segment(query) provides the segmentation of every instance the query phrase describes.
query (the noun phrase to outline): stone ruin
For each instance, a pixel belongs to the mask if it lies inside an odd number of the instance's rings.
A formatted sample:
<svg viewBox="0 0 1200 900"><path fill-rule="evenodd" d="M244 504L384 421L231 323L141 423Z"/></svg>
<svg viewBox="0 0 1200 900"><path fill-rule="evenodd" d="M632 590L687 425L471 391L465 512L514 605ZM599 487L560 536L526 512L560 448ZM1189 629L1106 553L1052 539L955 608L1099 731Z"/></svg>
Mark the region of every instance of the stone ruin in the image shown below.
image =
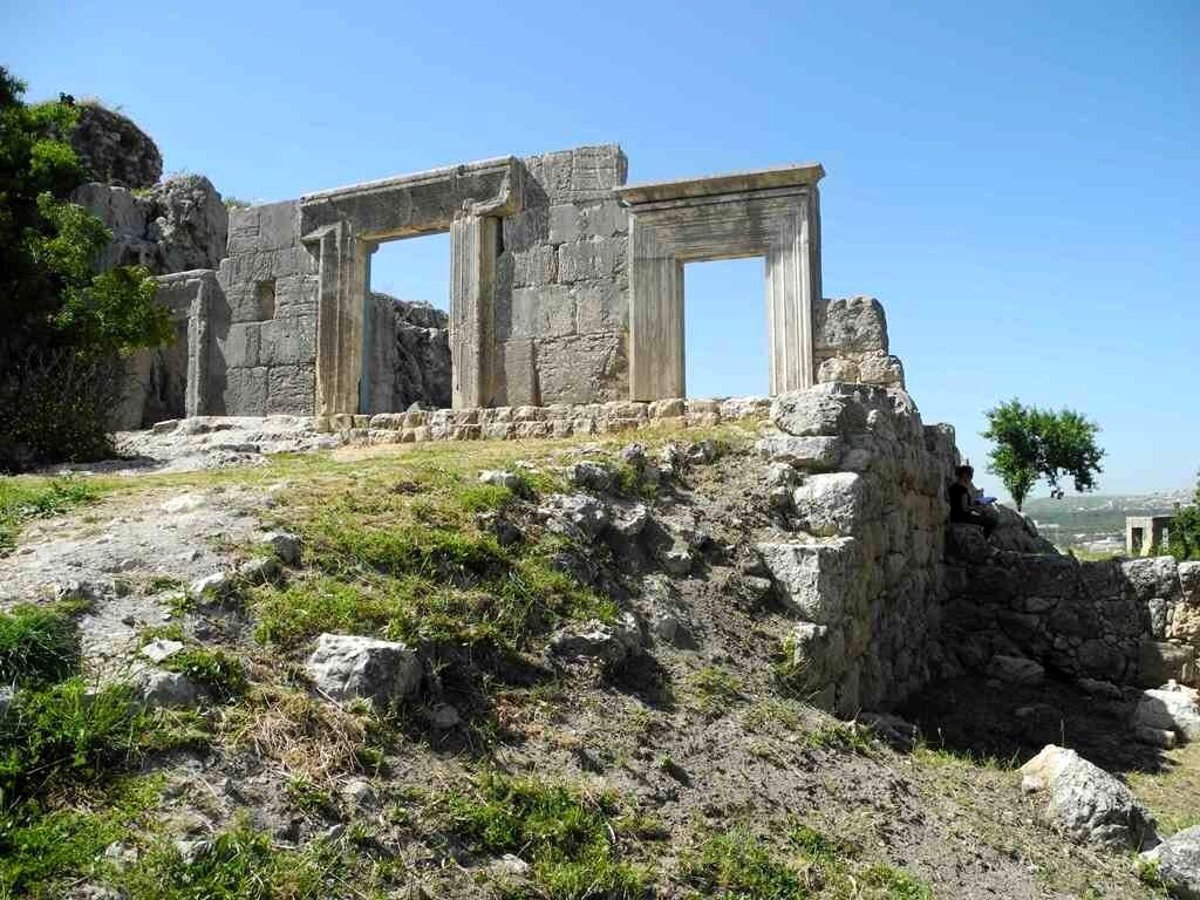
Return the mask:
<svg viewBox="0 0 1200 900"><path fill-rule="evenodd" d="M627 160L617 145L591 146L526 158L504 157L310 194L298 199L226 211L205 179L176 179L140 198L124 188L92 183L79 190L76 200L98 212L116 234L107 264L138 262L161 274L160 297L176 313L179 339L170 350L136 361L136 393L121 417L121 427L146 427L161 419L202 416L289 414L320 417L402 412L412 405L476 409L684 398L683 265L692 261L753 256L764 258L771 394L829 381L901 384L900 362L889 354L881 310L869 299L828 302L821 298L818 182L824 173L816 163L684 181L626 186ZM419 325L370 293L370 257L382 242L448 231L451 238L449 321L421 312ZM411 328L447 332L422 339Z"/></svg>
<svg viewBox="0 0 1200 900"><path fill-rule="evenodd" d="M149 438L203 440L242 421L268 443L270 423L366 442L563 437L657 426L667 428L768 416L778 431L760 440L772 507L783 526L756 543L753 565L797 621L787 652L817 702L842 714L893 705L932 681L972 671L1002 682L1035 683L1050 673L1099 691L1199 680L1200 566L1166 559L1083 563L1059 554L1022 516L1007 510L990 545L972 525L947 526L946 487L959 458L950 426L923 424L889 348L884 310L873 298L822 299L820 285L819 165L794 166L697 180L626 186L626 160L618 147L600 145L526 158L507 157L378 181L225 213L207 182L170 183L139 199L120 187L85 186L78 195L114 228L113 260L138 259L163 272L159 293L177 315L179 342L134 361L136 389L123 416L135 428L165 419ZM764 257L772 399L685 400L682 267L689 261L744 256ZM452 235L450 313L370 292L370 256L382 241L447 231Z"/></svg>

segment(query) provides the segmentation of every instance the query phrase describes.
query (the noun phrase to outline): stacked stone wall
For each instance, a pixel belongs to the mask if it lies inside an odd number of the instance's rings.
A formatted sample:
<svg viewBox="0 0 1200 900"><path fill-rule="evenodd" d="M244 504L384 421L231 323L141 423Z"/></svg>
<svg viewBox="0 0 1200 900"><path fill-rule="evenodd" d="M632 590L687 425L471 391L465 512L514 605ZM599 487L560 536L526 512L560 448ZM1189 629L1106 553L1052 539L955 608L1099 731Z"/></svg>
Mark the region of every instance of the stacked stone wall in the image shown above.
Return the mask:
<svg viewBox="0 0 1200 900"><path fill-rule="evenodd" d="M1002 678L1041 678L1038 668L1013 664L1012 660L1031 660L1044 672L1071 679L1157 687L1172 679L1188 684L1200 684L1196 661L1200 643L1200 563L1178 563L1170 557L1082 561L1050 549L1035 553L991 548L964 526L955 526L946 568L948 595L945 629L947 646L953 646L961 667Z"/></svg>
<svg viewBox="0 0 1200 900"><path fill-rule="evenodd" d="M782 534L757 543L758 553L785 607L799 621L785 644L793 680L819 704L844 714L891 705L928 682L944 670L944 658L938 638L944 594L941 565L947 508L944 489L957 459L952 430L945 426L924 427L912 399L899 387L830 383L776 398L770 416L782 433L762 439L761 452L775 463L768 476L776 484L772 496L781 519Z"/></svg>
<svg viewBox="0 0 1200 900"><path fill-rule="evenodd" d="M814 336L814 359L817 383L848 382L904 386L904 372L900 358L890 355L886 316L882 304L873 297L857 296L848 298L821 300L814 304L813 314Z"/></svg>
<svg viewBox="0 0 1200 900"><path fill-rule="evenodd" d="M628 396L626 347L628 278L627 273L628 217L612 189L626 182L627 160L617 145L584 147L524 159L520 211L503 219L503 249L497 260L494 318L493 404L503 405L603 402Z"/></svg>
<svg viewBox="0 0 1200 900"><path fill-rule="evenodd" d="M218 273L222 296L210 309L211 342L205 405L197 412L204 414L312 414L315 409L317 321L317 286L316 261L300 241L298 201L286 201L232 211L227 256L221 263Z"/></svg>

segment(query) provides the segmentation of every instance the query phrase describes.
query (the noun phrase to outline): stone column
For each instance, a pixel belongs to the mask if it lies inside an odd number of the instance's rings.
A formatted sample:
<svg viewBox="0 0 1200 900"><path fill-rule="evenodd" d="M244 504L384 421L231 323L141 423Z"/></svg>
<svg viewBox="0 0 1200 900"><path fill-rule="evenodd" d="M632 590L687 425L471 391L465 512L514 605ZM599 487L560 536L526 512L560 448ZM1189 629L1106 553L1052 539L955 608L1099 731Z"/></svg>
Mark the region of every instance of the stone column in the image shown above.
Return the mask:
<svg viewBox="0 0 1200 900"><path fill-rule="evenodd" d="M490 402L491 362L494 331L492 322L496 258L500 222L499 218L462 213L451 222L451 262L450 341L452 364L452 406L457 409L486 406Z"/></svg>
<svg viewBox="0 0 1200 900"><path fill-rule="evenodd" d="M362 369L363 310L368 283L368 260L376 244L357 239L343 221L320 231L315 240L319 264L318 315L316 373L317 413L323 416L358 412Z"/></svg>
<svg viewBox="0 0 1200 900"><path fill-rule="evenodd" d="M811 386L815 380L812 315L813 303L821 296L818 199L815 185L808 197L799 198L793 209L781 218L766 255L766 281L770 385L772 395Z"/></svg>
<svg viewBox="0 0 1200 900"><path fill-rule="evenodd" d="M686 396L684 342L684 284L682 264L673 254L662 250L652 229L643 227L635 214L630 219L630 342L630 395L633 400L651 400Z"/></svg>

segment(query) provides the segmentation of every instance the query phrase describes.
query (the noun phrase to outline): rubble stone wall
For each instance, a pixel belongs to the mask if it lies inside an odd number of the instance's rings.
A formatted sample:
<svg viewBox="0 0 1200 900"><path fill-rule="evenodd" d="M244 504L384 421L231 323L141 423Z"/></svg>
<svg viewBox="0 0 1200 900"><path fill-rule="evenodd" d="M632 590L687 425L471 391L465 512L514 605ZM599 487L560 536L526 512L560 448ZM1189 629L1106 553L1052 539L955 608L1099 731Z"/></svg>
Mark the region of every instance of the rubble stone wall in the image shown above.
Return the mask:
<svg viewBox="0 0 1200 900"><path fill-rule="evenodd" d="M946 486L958 456L949 426L924 426L915 405L902 388L840 383L827 383L777 397L770 418L782 433L762 439L759 450L774 463L768 475L774 482L773 498L784 534L760 542L756 548L783 604L798 621L785 644L793 679L816 703L844 714L891 705L936 677L945 667L938 635L945 592L942 577L943 540L948 508L945 498Z"/></svg>
<svg viewBox="0 0 1200 900"><path fill-rule="evenodd" d="M1052 551L990 550L970 526L955 526L946 569L948 594L944 639L964 668L988 673L1002 679L1037 670L1014 665L1011 660L1032 660L1047 672L1066 678L1157 687L1172 679L1188 684L1200 684L1196 661L1200 643L1200 563L1178 563L1170 557L1084 561Z"/></svg>

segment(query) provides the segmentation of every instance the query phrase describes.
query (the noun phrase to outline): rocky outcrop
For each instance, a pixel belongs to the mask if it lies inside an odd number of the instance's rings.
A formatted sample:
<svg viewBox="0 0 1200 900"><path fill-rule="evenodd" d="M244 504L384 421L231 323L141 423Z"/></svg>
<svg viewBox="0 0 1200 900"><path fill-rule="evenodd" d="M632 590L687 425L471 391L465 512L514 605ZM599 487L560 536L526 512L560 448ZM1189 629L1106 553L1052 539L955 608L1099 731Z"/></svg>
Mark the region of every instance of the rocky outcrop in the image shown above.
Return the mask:
<svg viewBox="0 0 1200 900"><path fill-rule="evenodd" d="M77 106L77 121L69 140L89 178L96 181L133 189L149 187L157 182L162 175L163 163L161 153L152 138L126 116L95 103L84 102Z"/></svg>
<svg viewBox="0 0 1200 900"><path fill-rule="evenodd" d="M400 300L387 294L373 292L369 306L371 321L369 332L370 350L366 364L369 374L369 409L373 412L390 412L407 409L413 404L439 408L449 407L451 402L451 364L449 342L448 315L427 303Z"/></svg>
<svg viewBox="0 0 1200 900"><path fill-rule="evenodd" d="M226 254L229 216L220 194L208 179L199 175L179 175L159 184L143 196L136 196L126 187L95 182L82 185L72 194L71 200L95 213L113 233L110 243L96 263L101 270L123 265L143 265L156 275L199 269L215 269Z"/></svg>
<svg viewBox="0 0 1200 900"><path fill-rule="evenodd" d="M1020 769L1023 789L1030 793L1047 793L1048 801L1044 813L1046 820L1076 841L1096 843L1107 847L1139 849L1157 844L1154 820L1123 783L1071 750L1050 744Z"/></svg>

